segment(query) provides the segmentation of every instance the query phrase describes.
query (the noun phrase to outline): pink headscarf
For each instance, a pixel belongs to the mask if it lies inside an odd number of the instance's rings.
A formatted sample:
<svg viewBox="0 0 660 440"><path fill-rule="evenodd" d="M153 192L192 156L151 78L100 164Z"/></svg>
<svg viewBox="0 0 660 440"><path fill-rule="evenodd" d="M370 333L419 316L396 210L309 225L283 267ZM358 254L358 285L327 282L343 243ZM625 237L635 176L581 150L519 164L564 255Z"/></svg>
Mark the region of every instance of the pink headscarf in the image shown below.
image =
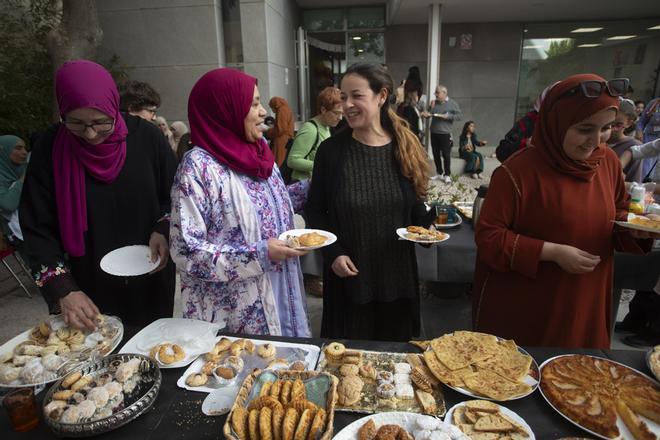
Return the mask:
<svg viewBox="0 0 660 440"><path fill-rule="evenodd" d="M248 142L245 137L244 120L252 104L256 79L237 70L226 68L219 68L208 72L199 79L191 91L188 103L188 115L190 124L191 142L207 151L217 160L237 172L266 180L271 175L274 163L274 157L266 142L262 139L255 143Z"/></svg>
<svg viewBox="0 0 660 440"><path fill-rule="evenodd" d="M115 120L114 132L99 145L88 144L84 139L73 134L62 124L58 129L53 143L53 162L55 193L60 232L64 250L74 257L82 256L85 252L84 233L87 229L87 216L85 178L87 174L103 183L111 183L116 179L124 164L126 156L126 138L128 131L125 123L119 111L119 95L115 84L110 74L101 66L90 61L80 60L65 63L56 73L55 88L60 114L63 118L66 113L81 108L94 108L106 114Z"/></svg>

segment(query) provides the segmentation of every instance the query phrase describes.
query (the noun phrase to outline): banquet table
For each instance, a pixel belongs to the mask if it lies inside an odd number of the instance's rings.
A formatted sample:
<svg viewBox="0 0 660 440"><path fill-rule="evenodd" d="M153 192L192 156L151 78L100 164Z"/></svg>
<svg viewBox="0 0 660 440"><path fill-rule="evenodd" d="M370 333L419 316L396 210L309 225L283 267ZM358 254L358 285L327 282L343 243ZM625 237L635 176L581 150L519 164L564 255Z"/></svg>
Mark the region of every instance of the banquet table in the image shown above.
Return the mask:
<svg viewBox="0 0 660 440"><path fill-rule="evenodd" d="M224 439L222 431L227 416L206 417L201 411L201 403L208 394L184 390L177 387L176 382L185 369L162 369L162 383L159 394L154 405L148 412L125 426L97 437L104 439L140 440L201 439ZM527 421L539 440L549 440L567 436L585 436L586 432L573 425L553 410L545 401L538 390L524 398L503 403L503 405L516 412ZM594 355L614 360L649 374L644 359L644 352L639 351L605 350L567 350L552 348L538 348L528 347L527 350L539 364L551 357L566 353L578 353ZM16 439L26 440L55 438L43 420L36 429L23 433L12 432L6 412L0 410L0 438L5 440ZM408 343L375 341L341 340L347 347L392 352L419 352L418 348ZM365 415L345 412L335 412L334 433L338 433L342 428ZM447 409L461 401L468 400L468 397L443 386L443 390ZM326 341L318 338L302 339L275 337L258 337L265 339L304 343L320 346ZM140 329L125 327L124 343ZM39 406L46 392L42 391L37 397Z"/></svg>
<svg viewBox="0 0 660 440"><path fill-rule="evenodd" d="M461 225L444 231L450 234L450 239L440 244L429 247L415 246L419 278L423 281L469 284L473 283L477 249L474 239L474 230L469 220L464 220ZM618 252L615 253L614 275L614 289L652 290L656 283L660 274L660 240L657 240L654 251L645 255L635 255ZM321 252L317 250L308 254L301 258L302 272L315 275L322 275L322 261Z"/></svg>

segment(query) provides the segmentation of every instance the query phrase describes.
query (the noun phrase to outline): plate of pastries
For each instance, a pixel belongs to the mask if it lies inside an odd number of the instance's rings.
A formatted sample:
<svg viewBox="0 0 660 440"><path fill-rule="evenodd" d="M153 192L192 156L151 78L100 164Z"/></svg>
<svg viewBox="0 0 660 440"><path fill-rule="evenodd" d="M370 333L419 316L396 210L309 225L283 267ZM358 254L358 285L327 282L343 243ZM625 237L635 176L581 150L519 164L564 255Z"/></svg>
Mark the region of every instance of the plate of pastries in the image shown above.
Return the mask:
<svg viewBox="0 0 660 440"><path fill-rule="evenodd" d="M92 331L75 329L65 324L62 314L55 316L18 335L0 347L0 387L14 387L33 386L51 382L61 378L60 369L65 366L83 361L94 355L105 356L114 350L121 341L123 334L123 326L120 319L116 317L99 314L95 319L96 329Z"/></svg>
<svg viewBox="0 0 660 440"><path fill-rule="evenodd" d="M419 413L440 417L445 414L445 405L440 383L425 366L419 354L379 352L346 348L341 342L331 342L325 346L317 367L318 371L330 373L339 378L337 410L342 411L364 413L375 413L385 411L393 411Z"/></svg>
<svg viewBox="0 0 660 440"><path fill-rule="evenodd" d="M240 385L245 378L255 369L264 370L283 370L304 371L314 367L318 358L319 348L313 345L283 342L220 336L206 353L200 356L191 364L177 381L179 387L192 391L211 393L220 389L226 389L227 393L235 392L235 386Z"/></svg>
<svg viewBox="0 0 660 440"><path fill-rule="evenodd" d="M407 412L393 411L374 414L360 419L348 425L335 436L334 440L386 440L390 439L413 440L432 440L436 439L465 440L471 439L460 431L457 427L445 424L442 420L426 415Z"/></svg>
<svg viewBox="0 0 660 440"><path fill-rule="evenodd" d="M513 340L505 340L489 334L469 331L457 331L423 343L415 344L426 348L423 355L427 367L437 379L458 392L476 398L497 401L505 401L519 399L531 394L538 386L539 368L535 360L523 349L517 346Z"/></svg>
<svg viewBox="0 0 660 440"><path fill-rule="evenodd" d="M327 231L316 229L293 229L283 233L278 237L278 239L286 242L288 247L300 250L312 250L321 248L333 244L337 239L336 235Z"/></svg>
<svg viewBox="0 0 660 440"><path fill-rule="evenodd" d="M450 235L444 232L438 231L433 228L426 228L419 226L409 226L405 228L398 228L396 231L397 235L402 239L418 243L429 244L441 243L449 239Z"/></svg>
<svg viewBox="0 0 660 440"><path fill-rule="evenodd" d="M656 214L638 215L629 212L627 222L619 221L615 221L615 223L621 226L626 228L648 232L660 233L660 215Z"/></svg>
<svg viewBox="0 0 660 440"><path fill-rule="evenodd" d="M319 373L314 371L256 370L246 378L239 391L223 429L224 437L233 440L286 439L305 439L328 440L332 438L337 379L326 373Z"/></svg>
<svg viewBox="0 0 660 440"><path fill-rule="evenodd" d="M482 400L470 400L457 404L449 410L445 419L445 424L457 427L463 433L473 439L505 440L514 440L535 439L532 429L518 414L505 407L490 401Z"/></svg>
<svg viewBox="0 0 660 440"><path fill-rule="evenodd" d="M646 440L657 439L660 434L660 384L647 376L629 367L611 360L587 355L569 354L554 357L541 364L541 393L552 408L568 420L596 437L604 439L625 439Z"/></svg>

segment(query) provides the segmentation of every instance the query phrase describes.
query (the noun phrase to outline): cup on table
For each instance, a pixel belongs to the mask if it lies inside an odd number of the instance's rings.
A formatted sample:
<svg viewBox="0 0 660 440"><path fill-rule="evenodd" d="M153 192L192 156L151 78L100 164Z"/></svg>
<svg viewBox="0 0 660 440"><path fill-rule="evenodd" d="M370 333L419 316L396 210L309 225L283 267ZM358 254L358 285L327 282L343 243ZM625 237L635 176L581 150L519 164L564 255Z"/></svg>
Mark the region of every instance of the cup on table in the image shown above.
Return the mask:
<svg viewBox="0 0 660 440"><path fill-rule="evenodd" d="M434 221L434 223L439 224L447 224L448 220L449 214L446 208L442 207L437 207L437 205L435 209L436 211L436 217Z"/></svg>
<svg viewBox="0 0 660 440"><path fill-rule="evenodd" d="M3 405L8 414L12 427L15 431L20 432L28 431L36 427L39 423L39 419L35 397L34 393L32 388L21 388L6 395L3 400Z"/></svg>

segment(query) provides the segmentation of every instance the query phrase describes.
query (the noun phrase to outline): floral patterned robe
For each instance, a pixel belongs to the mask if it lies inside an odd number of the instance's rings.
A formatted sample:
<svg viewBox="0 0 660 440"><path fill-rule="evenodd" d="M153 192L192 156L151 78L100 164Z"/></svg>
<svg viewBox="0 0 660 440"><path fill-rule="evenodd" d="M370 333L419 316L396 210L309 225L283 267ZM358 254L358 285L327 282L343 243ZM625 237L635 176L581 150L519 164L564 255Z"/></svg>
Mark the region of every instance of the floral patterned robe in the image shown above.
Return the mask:
<svg viewBox="0 0 660 440"><path fill-rule="evenodd" d="M213 322L225 322L228 331L247 334L269 334L302 337L310 337L299 258L293 258L278 263L268 259L267 240L293 228L293 212L303 207L309 188L309 181L302 181L286 188L276 167L267 181L236 173L200 148L194 148L184 158L179 167L172 190L172 209L170 235L171 255L180 271L183 308L183 316Z"/></svg>

